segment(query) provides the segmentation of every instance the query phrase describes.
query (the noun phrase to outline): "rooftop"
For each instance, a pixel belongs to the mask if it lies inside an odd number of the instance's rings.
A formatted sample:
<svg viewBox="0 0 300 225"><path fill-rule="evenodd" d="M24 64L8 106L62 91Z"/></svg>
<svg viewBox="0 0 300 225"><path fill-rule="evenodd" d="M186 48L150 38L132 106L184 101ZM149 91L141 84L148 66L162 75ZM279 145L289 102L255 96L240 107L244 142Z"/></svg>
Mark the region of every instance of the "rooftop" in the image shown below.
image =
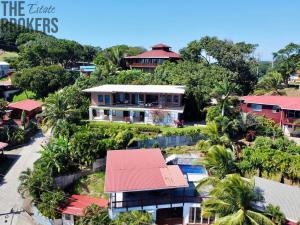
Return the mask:
<svg viewBox="0 0 300 225"><path fill-rule="evenodd" d="M27 99L25 100L13 103L11 103L7 106L11 109L18 109L26 111L30 111L29 112L41 107L42 105L42 103L38 101L36 101L29 99Z"/></svg>
<svg viewBox="0 0 300 225"><path fill-rule="evenodd" d="M99 198L93 198L88 196L80 195L72 195L69 199L69 201L65 207L60 209L60 210L63 214L67 214L79 216L83 216L84 214L84 209L89 206L93 204L95 204L103 208L104 208L108 206L108 200Z"/></svg>
<svg viewBox="0 0 300 225"><path fill-rule="evenodd" d="M264 202L263 206L267 206L269 204L276 205L274 206L279 206L281 210L285 215L287 219L293 222L296 222L300 220L300 188L297 187L284 184L274 181L268 180L263 178L255 177L255 186L263 193L265 200L265 204Z"/></svg>
<svg viewBox="0 0 300 225"><path fill-rule="evenodd" d="M138 150L120 150L108 151L107 155L105 185L105 192L109 193L118 192L146 191L153 190L170 189L188 187L188 184L183 175L180 169L177 165L173 166L166 165L165 161L160 150L161 149L140 149Z"/></svg>
<svg viewBox="0 0 300 225"><path fill-rule="evenodd" d="M144 52L135 56L128 56L124 58L171 58L180 59L181 57L179 54L174 52L170 50L171 47L167 45L163 44L159 43L161 44L157 44L153 46L152 45L152 50Z"/></svg>
<svg viewBox="0 0 300 225"><path fill-rule="evenodd" d="M83 90L85 92L95 92L114 93L118 92L127 93L151 93L172 94L184 94L185 92L185 86L164 85L101 85L103 86L99 86Z"/></svg>
<svg viewBox="0 0 300 225"><path fill-rule="evenodd" d="M244 96L239 99L246 101L244 102L249 103L251 103L269 105L274 105L278 106L283 109L296 110L300 110L300 97L296 97L280 96Z"/></svg>

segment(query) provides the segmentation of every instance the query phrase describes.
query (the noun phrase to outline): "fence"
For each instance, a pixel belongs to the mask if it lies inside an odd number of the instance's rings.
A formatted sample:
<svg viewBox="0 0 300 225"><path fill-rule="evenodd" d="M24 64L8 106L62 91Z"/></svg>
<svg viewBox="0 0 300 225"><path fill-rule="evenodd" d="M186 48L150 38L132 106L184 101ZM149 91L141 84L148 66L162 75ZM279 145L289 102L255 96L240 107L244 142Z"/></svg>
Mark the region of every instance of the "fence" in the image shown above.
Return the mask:
<svg viewBox="0 0 300 225"><path fill-rule="evenodd" d="M82 171L72 174L61 176L55 178L55 183L56 181L57 186L63 189L67 187L77 180L82 177L90 174L94 172L103 170L105 169L105 165L106 159L97 159L93 164L91 170L86 170Z"/></svg>
<svg viewBox="0 0 300 225"><path fill-rule="evenodd" d="M200 139L201 140L206 138L202 135L200 134L192 136L175 136L177 135L169 136L160 136L152 139L142 140L137 141L135 146L133 147L141 148L160 147L162 148L180 146L193 145L197 143Z"/></svg>

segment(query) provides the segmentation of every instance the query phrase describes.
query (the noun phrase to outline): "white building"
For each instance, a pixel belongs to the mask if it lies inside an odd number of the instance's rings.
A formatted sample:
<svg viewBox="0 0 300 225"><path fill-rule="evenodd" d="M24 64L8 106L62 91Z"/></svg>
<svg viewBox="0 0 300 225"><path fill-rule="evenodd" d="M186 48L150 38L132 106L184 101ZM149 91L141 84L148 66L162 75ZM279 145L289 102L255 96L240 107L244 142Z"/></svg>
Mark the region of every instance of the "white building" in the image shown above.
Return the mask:
<svg viewBox="0 0 300 225"><path fill-rule="evenodd" d="M9 74L10 69L9 64L5 62L0 61L0 77L4 77L7 76L8 72Z"/></svg>
<svg viewBox="0 0 300 225"><path fill-rule="evenodd" d="M176 125L181 120L181 116L184 110L183 100L183 96L185 92L185 86L161 85L103 85L85 90L83 91L86 92L91 93L91 105L89 109L89 119L95 121L111 121L124 122L139 123L163 125L170 125L168 126Z"/></svg>
<svg viewBox="0 0 300 225"><path fill-rule="evenodd" d="M109 215L112 220L120 213L128 211L145 211L151 214L156 224L161 225L165 224L172 225L181 224L185 225L190 224L209 224L213 222L211 219L202 216L200 204L202 200L201 196L196 192L193 183L189 183L178 165L167 165L161 153L160 149L141 149L139 150L120 150L108 151L107 156L105 182L105 186L104 191L109 194Z"/></svg>

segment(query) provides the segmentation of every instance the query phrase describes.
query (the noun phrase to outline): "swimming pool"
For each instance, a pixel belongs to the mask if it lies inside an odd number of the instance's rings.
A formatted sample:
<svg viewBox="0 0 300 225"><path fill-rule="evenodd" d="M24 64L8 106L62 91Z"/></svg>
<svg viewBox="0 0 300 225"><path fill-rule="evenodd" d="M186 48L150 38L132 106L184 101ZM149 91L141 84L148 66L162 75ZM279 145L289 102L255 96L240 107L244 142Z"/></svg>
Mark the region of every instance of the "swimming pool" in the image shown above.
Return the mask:
<svg viewBox="0 0 300 225"><path fill-rule="evenodd" d="M180 168L183 174L205 174L206 176L207 172L206 170L203 166L199 165L179 165Z"/></svg>

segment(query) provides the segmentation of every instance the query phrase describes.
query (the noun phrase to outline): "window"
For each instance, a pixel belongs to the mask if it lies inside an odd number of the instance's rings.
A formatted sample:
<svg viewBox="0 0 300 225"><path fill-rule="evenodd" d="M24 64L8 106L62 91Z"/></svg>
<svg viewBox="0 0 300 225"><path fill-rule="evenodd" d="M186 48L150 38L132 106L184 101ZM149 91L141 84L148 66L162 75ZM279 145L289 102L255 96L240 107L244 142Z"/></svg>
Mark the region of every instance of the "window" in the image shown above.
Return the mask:
<svg viewBox="0 0 300 225"><path fill-rule="evenodd" d="M289 112L288 110L288 118L295 118L295 111L290 110Z"/></svg>
<svg viewBox="0 0 300 225"><path fill-rule="evenodd" d="M189 223L194 224L196 223L200 223L201 221L201 209L197 207L192 207L190 208L189 217Z"/></svg>
<svg viewBox="0 0 300 225"><path fill-rule="evenodd" d="M251 106L250 106L253 111L262 111L262 105L258 104L251 104Z"/></svg>
<svg viewBox="0 0 300 225"><path fill-rule="evenodd" d="M110 105L110 95L105 95L105 103L106 105Z"/></svg>
<svg viewBox="0 0 300 225"><path fill-rule="evenodd" d="M172 95L167 95L167 103L171 103L172 101Z"/></svg>
<svg viewBox="0 0 300 225"><path fill-rule="evenodd" d="M173 100L174 103L178 104L179 102L179 96L178 95L174 95Z"/></svg>
<svg viewBox="0 0 300 225"><path fill-rule="evenodd" d="M64 218L65 220L69 220L70 222L71 218L71 215L67 214L64 214Z"/></svg>
<svg viewBox="0 0 300 225"><path fill-rule="evenodd" d="M280 108L277 106L273 106L272 108L272 112L275 113L276 113L280 112Z"/></svg>
<svg viewBox="0 0 300 225"><path fill-rule="evenodd" d="M98 102L101 102L102 104L103 100L103 95L98 95Z"/></svg>

